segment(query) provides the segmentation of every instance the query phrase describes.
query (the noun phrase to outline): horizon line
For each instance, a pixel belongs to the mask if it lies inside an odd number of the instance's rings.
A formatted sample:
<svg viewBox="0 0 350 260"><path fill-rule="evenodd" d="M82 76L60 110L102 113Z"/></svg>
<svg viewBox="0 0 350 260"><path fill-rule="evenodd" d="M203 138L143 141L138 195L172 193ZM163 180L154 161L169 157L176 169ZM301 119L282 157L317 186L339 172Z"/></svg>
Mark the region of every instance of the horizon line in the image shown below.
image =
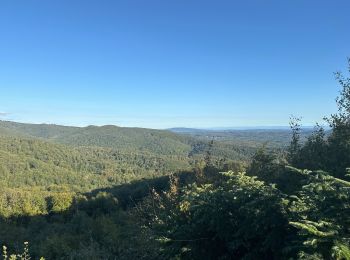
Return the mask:
<svg viewBox="0 0 350 260"><path fill-rule="evenodd" d="M187 130L219 131L236 130L283 130L290 129L290 126L286 125L258 125L226 126L228 127L223 126L201 127L196 127L178 126L161 128L157 128L138 126L124 126L113 124L98 124L76 125L62 124L42 122L43 123L33 122L28 122L9 120L1 120L0 118L0 122L16 123L20 124L41 125L69 127L85 128L93 126L96 127L103 127L110 126L128 128L142 128L146 129L165 130L182 130L180 129ZM309 129L315 127L315 125L302 125L301 128L305 128ZM322 127L328 128L326 125Z"/></svg>

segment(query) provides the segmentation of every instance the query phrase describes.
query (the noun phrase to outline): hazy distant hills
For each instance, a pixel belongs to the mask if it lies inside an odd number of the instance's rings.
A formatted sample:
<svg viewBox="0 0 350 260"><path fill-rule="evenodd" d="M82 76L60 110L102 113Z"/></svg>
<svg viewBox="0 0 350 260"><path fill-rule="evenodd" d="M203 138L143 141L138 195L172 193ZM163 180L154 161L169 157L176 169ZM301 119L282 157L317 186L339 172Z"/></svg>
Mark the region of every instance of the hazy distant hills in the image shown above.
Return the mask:
<svg viewBox="0 0 350 260"><path fill-rule="evenodd" d="M280 149L281 148L286 148L289 144L292 134L290 128L284 127L268 128L264 129L257 127L258 128L236 129L204 129L182 128L172 128L168 130L175 133L187 136L192 137L198 140L213 140L217 142L221 142L227 144L249 147L254 147L264 145L267 147ZM303 141L312 133L313 129L314 128L308 127L302 128L301 135Z"/></svg>

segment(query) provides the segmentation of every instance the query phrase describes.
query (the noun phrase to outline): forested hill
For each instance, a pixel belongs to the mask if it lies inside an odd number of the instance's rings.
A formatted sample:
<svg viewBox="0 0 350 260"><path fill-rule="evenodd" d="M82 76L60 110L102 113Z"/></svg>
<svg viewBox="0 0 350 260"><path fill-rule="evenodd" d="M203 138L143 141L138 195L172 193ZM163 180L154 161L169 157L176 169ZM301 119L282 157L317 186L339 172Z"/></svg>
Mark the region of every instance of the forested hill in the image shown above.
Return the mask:
<svg viewBox="0 0 350 260"><path fill-rule="evenodd" d="M76 127L42 124L28 124L5 121L0 121L0 183L7 187L40 187L45 190L50 186L54 185L72 190L90 190L96 188L111 186L144 178L150 178L167 175L174 172L184 171L203 166L203 161L209 150L212 161L217 168L228 170L239 165L246 165L256 150L265 144L272 149L283 149L284 145L290 140L290 132L285 130L272 132L267 130L247 131L187 131L187 133L174 133L170 131L139 128L129 128L113 126L100 126ZM268 143L272 137L274 142Z"/></svg>
<svg viewBox="0 0 350 260"><path fill-rule="evenodd" d="M105 187L117 184L130 182L130 181L143 178L151 178L190 168L189 159L185 156L175 156L157 155L149 153L120 151L116 149L109 148L87 147L72 147L41 140L6 136L7 137L0 136L0 185L4 187L40 187L47 190L50 186L56 186L65 187L71 190L88 190L99 187Z"/></svg>
<svg viewBox="0 0 350 260"><path fill-rule="evenodd" d="M76 127L47 124L29 124L5 121L0 121L0 136L8 136L33 139L33 138L65 145L72 147L84 147L107 148L116 150L125 153L137 153L150 154L158 156L164 156L181 157L181 161L184 157L189 157L196 160L204 155L208 149L209 142L214 138L214 143L212 148L212 156L221 159L239 161L248 161L257 149L263 145L276 149L282 148L290 139L290 131L278 132L281 142L265 137L272 136L270 132L255 131L219 132L204 132L200 134L193 134L175 133L171 131L140 128L133 128L113 126L109 125L103 126L98 126Z"/></svg>
<svg viewBox="0 0 350 260"><path fill-rule="evenodd" d="M140 179L167 175L171 173L192 169L203 159L209 147L209 141L200 140L190 136L183 136L167 131L137 128L127 128L112 126L69 127L65 126L41 124L27 124L4 121L0 121L0 184L5 187L13 188L28 187L36 187L45 190L53 186L57 189L86 191L97 188L107 187ZM216 142L211 148L213 157L223 165L236 161L247 161L255 151L255 147L228 144L221 142Z"/></svg>
<svg viewBox="0 0 350 260"><path fill-rule="evenodd" d="M192 145L186 140L189 139L166 131L109 126L99 127L94 126L84 127L74 127L40 124L28 124L0 121L0 182L5 187L38 187L45 190L51 186L57 186L64 189L85 191L100 187L106 187L139 179L160 176L192 168L191 163L193 159L188 156L192 149Z"/></svg>
<svg viewBox="0 0 350 260"><path fill-rule="evenodd" d="M154 153L165 154L179 154L188 153L191 148L188 143L188 138L167 131L138 128L131 128L112 126L97 126L77 127L63 126L47 124L28 124L5 121L0 121L0 133L8 135L10 133L13 135L40 138L46 139L54 142L76 146L94 146L101 147L116 148L125 150L150 151Z"/></svg>

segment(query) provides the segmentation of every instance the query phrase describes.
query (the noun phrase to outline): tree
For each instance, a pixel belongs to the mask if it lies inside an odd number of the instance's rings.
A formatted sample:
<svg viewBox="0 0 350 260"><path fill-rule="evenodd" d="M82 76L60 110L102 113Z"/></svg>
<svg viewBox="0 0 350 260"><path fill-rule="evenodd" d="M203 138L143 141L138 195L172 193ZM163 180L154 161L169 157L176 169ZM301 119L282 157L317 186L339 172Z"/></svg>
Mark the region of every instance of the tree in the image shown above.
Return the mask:
<svg viewBox="0 0 350 260"><path fill-rule="evenodd" d="M325 138L325 131L322 127L317 124L313 133L309 136L304 144L300 149L298 153L298 161L294 162L297 167L305 169L315 170L324 169L328 169L328 144Z"/></svg>
<svg viewBox="0 0 350 260"><path fill-rule="evenodd" d="M350 166L350 77L346 77L341 73L337 71L336 77L342 89L339 96L336 100L338 108L338 112L332 115L326 119L332 129L332 132L328 139L329 147L329 169L334 171L338 176L345 176L345 169ZM348 71L350 74L350 57L348 60Z"/></svg>
<svg viewBox="0 0 350 260"><path fill-rule="evenodd" d="M292 138L288 152L288 160L292 165L296 165L299 161L300 159L299 155L301 147L300 140L300 136L301 126L300 121L301 123L301 118L295 117L296 116L291 116L290 121L290 127L292 131Z"/></svg>
<svg viewBox="0 0 350 260"><path fill-rule="evenodd" d="M268 183L271 183L277 180L277 176L281 167L281 166L278 161L277 156L271 152L268 152L265 147L260 147L254 155L251 163L247 170L247 174L251 176L257 176L259 179L264 181Z"/></svg>
<svg viewBox="0 0 350 260"><path fill-rule="evenodd" d="M277 189L242 173L229 172L222 175L221 182L200 185L194 184L184 189L178 194L172 194L168 192L161 194L155 193L152 199L143 204L143 209L147 223L160 242L162 257L166 259L173 257L181 259L275 259L281 258L284 245L288 222L287 218L284 212L281 194Z"/></svg>

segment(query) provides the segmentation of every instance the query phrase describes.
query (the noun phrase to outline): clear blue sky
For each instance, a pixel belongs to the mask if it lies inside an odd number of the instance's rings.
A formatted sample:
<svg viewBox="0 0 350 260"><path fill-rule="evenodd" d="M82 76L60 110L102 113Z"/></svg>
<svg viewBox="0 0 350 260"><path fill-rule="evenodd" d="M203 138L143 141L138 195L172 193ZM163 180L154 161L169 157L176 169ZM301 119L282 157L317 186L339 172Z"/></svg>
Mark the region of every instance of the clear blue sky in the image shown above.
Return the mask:
<svg viewBox="0 0 350 260"><path fill-rule="evenodd" d="M312 0L260 1L150 0L145 1L87 0L41 0L5 0L0 2L0 119L38 123L52 123L69 125L110 124L162 128L179 126L194 127L259 126L287 125L290 114L303 116L305 125L312 124L335 111L335 98L339 90L332 72L339 70L346 71L346 57L350 55L350 4L349 0L329 1Z"/></svg>

